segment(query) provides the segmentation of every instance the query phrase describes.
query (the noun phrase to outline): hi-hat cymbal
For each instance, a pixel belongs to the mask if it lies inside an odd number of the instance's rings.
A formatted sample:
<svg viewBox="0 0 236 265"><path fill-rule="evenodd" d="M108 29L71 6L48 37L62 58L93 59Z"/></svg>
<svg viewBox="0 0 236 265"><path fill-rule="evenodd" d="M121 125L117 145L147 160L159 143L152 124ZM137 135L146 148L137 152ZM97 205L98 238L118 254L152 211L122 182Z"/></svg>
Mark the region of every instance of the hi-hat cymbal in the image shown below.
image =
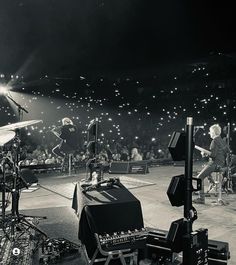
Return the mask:
<svg viewBox="0 0 236 265"><path fill-rule="evenodd" d="M0 131L0 146L2 146L9 142L11 140L15 137L15 132L13 131L9 131L3 130L5 131Z"/></svg>
<svg viewBox="0 0 236 265"><path fill-rule="evenodd" d="M29 126L34 124L42 122L42 120L31 120L27 121L24 121L11 124L0 127L0 130L14 130Z"/></svg>

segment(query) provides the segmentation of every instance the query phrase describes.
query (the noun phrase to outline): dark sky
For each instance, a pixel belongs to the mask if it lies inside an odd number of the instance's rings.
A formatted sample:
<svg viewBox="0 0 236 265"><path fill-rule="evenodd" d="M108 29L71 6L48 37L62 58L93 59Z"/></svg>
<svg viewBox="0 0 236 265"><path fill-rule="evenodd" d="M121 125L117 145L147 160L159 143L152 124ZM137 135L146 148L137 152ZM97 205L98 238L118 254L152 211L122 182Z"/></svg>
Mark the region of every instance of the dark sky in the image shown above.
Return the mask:
<svg viewBox="0 0 236 265"><path fill-rule="evenodd" d="M236 51L235 24L235 13L233 7L225 1L217 6L215 1L171 0L64 0L1 0L0 19L0 72L7 73L18 73L26 76L48 74L76 74L97 71L124 71L128 69L158 66L176 61L194 60L205 56L212 52L232 53Z"/></svg>

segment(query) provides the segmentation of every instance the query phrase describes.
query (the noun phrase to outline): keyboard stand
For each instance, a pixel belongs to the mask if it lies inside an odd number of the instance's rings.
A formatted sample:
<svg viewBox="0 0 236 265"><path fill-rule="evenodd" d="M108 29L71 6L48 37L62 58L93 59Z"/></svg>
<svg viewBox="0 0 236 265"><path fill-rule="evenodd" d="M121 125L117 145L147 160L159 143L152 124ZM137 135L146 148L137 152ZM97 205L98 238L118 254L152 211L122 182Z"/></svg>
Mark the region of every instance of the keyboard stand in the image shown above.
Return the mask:
<svg viewBox="0 0 236 265"><path fill-rule="evenodd" d="M85 245L83 243L82 245L82 250L84 253L85 258L87 263L87 265L94 265L94 263L100 262L104 262L104 265L108 265L109 264L111 260L118 259L120 259L121 264L124 265L133 265L137 265L137 251L129 249L125 249L119 250L120 249L110 251L106 251L102 249L100 244L98 244L97 248L94 253L91 259L88 256ZM99 253L103 255L105 257L100 258L96 258ZM126 262L125 258L130 258L130 260L129 264Z"/></svg>

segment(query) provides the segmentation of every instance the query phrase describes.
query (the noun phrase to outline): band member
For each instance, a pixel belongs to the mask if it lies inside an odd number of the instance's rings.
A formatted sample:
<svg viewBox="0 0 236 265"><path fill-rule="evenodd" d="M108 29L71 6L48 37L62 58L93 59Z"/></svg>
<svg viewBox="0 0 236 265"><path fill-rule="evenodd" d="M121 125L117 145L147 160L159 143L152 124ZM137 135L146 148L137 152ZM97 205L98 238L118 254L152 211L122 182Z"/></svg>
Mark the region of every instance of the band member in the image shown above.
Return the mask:
<svg viewBox="0 0 236 265"><path fill-rule="evenodd" d="M67 153L72 152L78 149L79 144L78 141L78 136L77 127L73 124L72 120L66 117L62 119L62 125L61 127L52 129L52 131L57 137L61 139L61 140L60 144L59 144L53 148L52 152L56 155L64 158L66 154Z"/></svg>
<svg viewBox="0 0 236 265"><path fill-rule="evenodd" d="M209 178L208 179L212 185L216 185L211 175L212 172L217 171L217 169L221 168L225 166L227 153L229 152L229 148L225 141L221 138L221 127L217 124L215 124L210 127L209 132L210 136L212 140L210 146L210 151L208 155L209 157L209 161L207 164L198 175L197 178L200 178L202 181L202 188L199 194L199 198L198 198L192 202L204 204L205 203L204 188L204 180L207 176ZM206 156L205 152L201 152L202 156Z"/></svg>

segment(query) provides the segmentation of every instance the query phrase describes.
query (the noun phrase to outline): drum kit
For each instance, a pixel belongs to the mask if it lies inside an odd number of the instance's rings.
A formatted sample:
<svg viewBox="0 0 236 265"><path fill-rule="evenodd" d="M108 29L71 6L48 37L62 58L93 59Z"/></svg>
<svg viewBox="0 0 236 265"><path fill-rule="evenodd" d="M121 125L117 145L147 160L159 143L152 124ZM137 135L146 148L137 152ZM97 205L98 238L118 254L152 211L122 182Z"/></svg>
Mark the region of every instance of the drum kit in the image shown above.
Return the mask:
<svg viewBox="0 0 236 265"><path fill-rule="evenodd" d="M29 227L37 231L46 236L46 234L37 228L37 227L27 220L26 216L19 213L19 206L20 190L23 186L27 188L26 184L21 176L19 164L20 150L20 129L38 123L42 122L42 120L31 120L27 121L23 121L7 125L0 127L0 192L2 193L0 223L0 229L4 230L5 235L8 239L13 241L17 239L17 232L23 223L29 230ZM9 214L6 214L6 209L8 205L8 201L6 198L7 193L11 194L11 210ZM47 217L36 217L39 219ZM10 179L5 178L10 176Z"/></svg>

